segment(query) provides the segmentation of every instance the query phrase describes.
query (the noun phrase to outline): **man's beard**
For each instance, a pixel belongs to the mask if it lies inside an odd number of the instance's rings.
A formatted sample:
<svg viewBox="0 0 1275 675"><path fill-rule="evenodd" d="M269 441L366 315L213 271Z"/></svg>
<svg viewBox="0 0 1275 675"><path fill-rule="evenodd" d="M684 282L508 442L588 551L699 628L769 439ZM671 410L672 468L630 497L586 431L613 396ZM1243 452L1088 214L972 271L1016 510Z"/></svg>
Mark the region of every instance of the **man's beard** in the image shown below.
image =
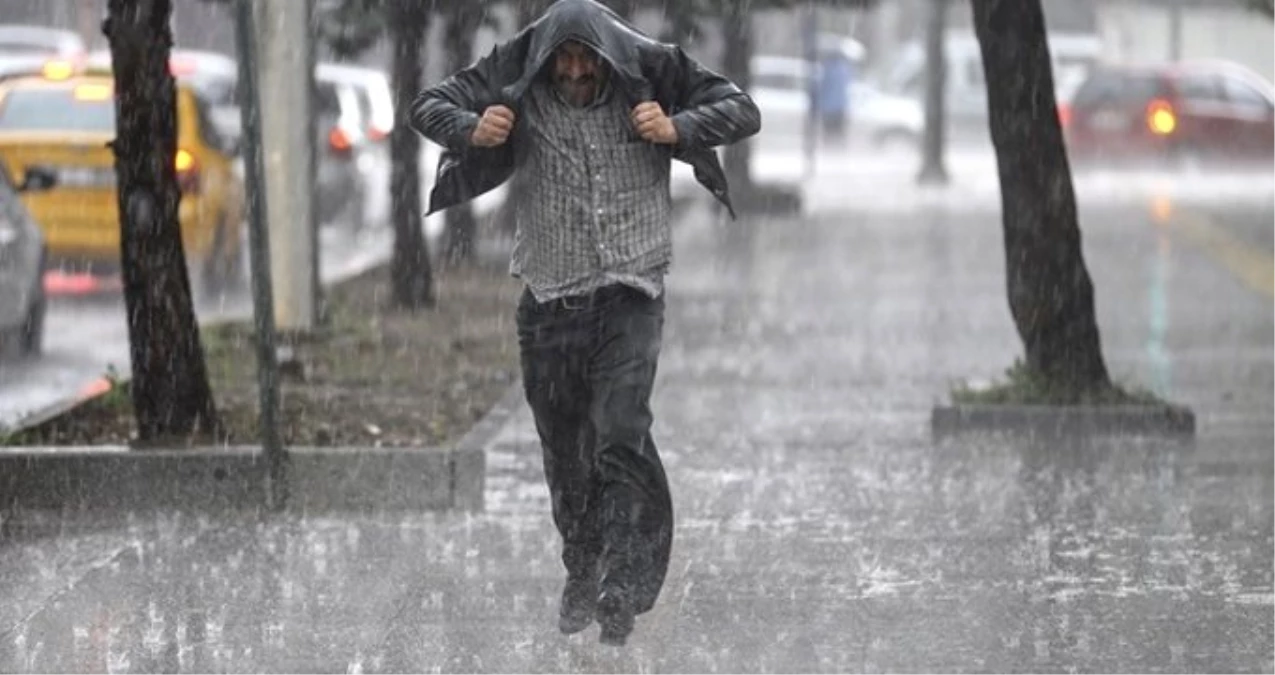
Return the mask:
<svg viewBox="0 0 1275 675"><path fill-rule="evenodd" d="M584 75L574 78L563 75L557 78L559 89L563 95L575 105L585 105L593 100L597 92L597 77L593 75Z"/></svg>

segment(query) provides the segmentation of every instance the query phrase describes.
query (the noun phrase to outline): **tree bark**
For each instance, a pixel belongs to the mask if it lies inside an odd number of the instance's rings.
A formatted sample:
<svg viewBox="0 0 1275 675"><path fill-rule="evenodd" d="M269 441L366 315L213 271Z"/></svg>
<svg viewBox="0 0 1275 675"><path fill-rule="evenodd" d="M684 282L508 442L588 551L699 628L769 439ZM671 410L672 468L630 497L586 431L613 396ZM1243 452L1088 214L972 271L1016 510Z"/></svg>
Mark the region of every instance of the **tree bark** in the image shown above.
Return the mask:
<svg viewBox="0 0 1275 675"><path fill-rule="evenodd" d="M1065 398L1110 389L1111 384L1103 357L1095 311L1093 286L1085 265L1073 185L1056 106L1052 70L1041 0L973 0L975 27L981 50L987 86L991 137L997 154L1001 190L1009 306L1025 348L1027 372L1042 379Z"/></svg>
<svg viewBox="0 0 1275 675"><path fill-rule="evenodd" d="M745 91L751 90L751 71L750 62L754 50L751 8L748 0L738 0L729 3L722 18L723 40L723 75ZM748 204L754 188L751 172L751 139L725 146L723 153L723 167L733 195L738 195L737 201L741 207Z"/></svg>
<svg viewBox="0 0 1275 675"><path fill-rule="evenodd" d="M664 31L661 35L662 40L675 44L689 50L691 44L699 38L700 34L697 21L698 15L694 3L689 0L685 2L665 4L665 22Z"/></svg>
<svg viewBox="0 0 1275 675"><path fill-rule="evenodd" d="M475 34L482 22L482 6L475 0L453 0L448 7L447 25L444 34L444 50L448 57L447 72L456 72L468 66L472 60ZM477 223L472 203L466 202L452 207L444 212L445 224L445 260L451 263L472 261L475 251Z"/></svg>
<svg viewBox="0 0 1275 675"><path fill-rule="evenodd" d="M919 183L929 185L939 185L948 183L948 175L944 161L946 121L945 109L946 77L946 59L945 48L947 7L949 0L928 0L929 8L926 33L926 67L925 122L922 147L922 166L918 178Z"/></svg>
<svg viewBox="0 0 1275 675"><path fill-rule="evenodd" d="M114 142L121 234L121 262L130 346L132 377L131 392L140 443L162 442L200 432L215 433L218 423L194 311L178 216L180 196L176 174L176 87L168 66L172 37L169 26L171 0L110 0L103 30L109 41L115 75L117 128Z"/></svg>
<svg viewBox="0 0 1275 675"><path fill-rule="evenodd" d="M391 295L393 304L400 309L412 310L433 306L435 301L429 252L423 229L419 164L420 141L415 132L407 124L396 124L391 133L390 145L391 163L391 214L394 230L394 242L391 260ZM423 68L421 61L423 38L428 31L430 16L428 9L415 0L391 0L388 6L388 23L393 51L391 76L398 110L407 111L422 86Z"/></svg>

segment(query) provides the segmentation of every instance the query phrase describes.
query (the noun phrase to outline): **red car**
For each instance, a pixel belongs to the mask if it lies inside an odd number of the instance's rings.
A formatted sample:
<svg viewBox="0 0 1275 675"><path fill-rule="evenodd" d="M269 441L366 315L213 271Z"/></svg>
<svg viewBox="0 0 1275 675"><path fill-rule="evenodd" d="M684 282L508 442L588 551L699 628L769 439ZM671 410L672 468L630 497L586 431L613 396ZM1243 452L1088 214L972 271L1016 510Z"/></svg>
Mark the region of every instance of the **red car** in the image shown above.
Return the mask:
<svg viewBox="0 0 1275 675"><path fill-rule="evenodd" d="M1135 165L1185 169L1210 164L1271 166L1275 158L1275 106L1270 86L1262 78L1235 64L1220 62L1204 62L1135 66L1099 66L1077 89L1069 104L1059 105L1070 158L1075 165Z"/></svg>

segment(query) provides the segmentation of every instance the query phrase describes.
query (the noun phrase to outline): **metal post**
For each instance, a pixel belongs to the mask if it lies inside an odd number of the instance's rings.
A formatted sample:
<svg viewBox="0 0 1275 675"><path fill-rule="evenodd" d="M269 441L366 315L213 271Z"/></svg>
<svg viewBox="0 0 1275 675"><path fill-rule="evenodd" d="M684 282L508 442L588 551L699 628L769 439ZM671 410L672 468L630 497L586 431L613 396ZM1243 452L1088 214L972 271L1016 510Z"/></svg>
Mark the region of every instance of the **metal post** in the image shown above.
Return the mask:
<svg viewBox="0 0 1275 675"><path fill-rule="evenodd" d="M1183 26L1184 0L1171 0L1169 7L1169 59L1174 62L1180 62L1183 57Z"/></svg>
<svg viewBox="0 0 1275 675"><path fill-rule="evenodd" d="M261 439L267 466L267 494L271 509L281 508L286 500L285 477L286 464L278 422L279 400L279 383L270 259L270 244L267 219L264 160L262 148L259 87L256 74L257 60L252 0L236 0L236 38L241 96L242 152L247 190L246 198L255 332L257 348Z"/></svg>
<svg viewBox="0 0 1275 675"><path fill-rule="evenodd" d="M808 105L804 135L805 165L805 176L808 181L814 177L816 170L816 158L818 143L818 117L817 102L820 83L818 79L818 47L817 14L813 0L807 0L803 28L807 67L810 77L808 83L809 88Z"/></svg>
<svg viewBox="0 0 1275 675"><path fill-rule="evenodd" d="M307 168L312 164L316 144L311 119L313 104L313 70L311 66L310 3L293 0L256 0L253 4L258 53L258 72L264 165L265 169L264 184L269 193L269 222L272 239L272 277L276 299L276 323L285 334L305 334L316 328L318 310L315 266L317 241L314 213L314 174Z"/></svg>

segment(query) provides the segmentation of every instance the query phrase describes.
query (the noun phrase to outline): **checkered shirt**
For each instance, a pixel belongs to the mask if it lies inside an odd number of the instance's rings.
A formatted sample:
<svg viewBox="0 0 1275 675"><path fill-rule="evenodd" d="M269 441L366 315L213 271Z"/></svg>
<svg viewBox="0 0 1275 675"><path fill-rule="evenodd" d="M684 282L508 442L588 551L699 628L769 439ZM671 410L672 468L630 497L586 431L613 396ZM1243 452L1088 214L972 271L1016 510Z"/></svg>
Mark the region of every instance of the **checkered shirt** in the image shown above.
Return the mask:
<svg viewBox="0 0 1275 675"><path fill-rule="evenodd" d="M643 141L633 129L623 97L605 89L592 106L576 107L565 101L551 83L541 81L530 87L518 124L523 125L517 171L527 172L527 189L516 209L516 231L510 273L524 281L539 302L585 293L610 284L626 284L657 298L663 291L664 277L672 261L671 202L669 187L671 148Z"/></svg>

